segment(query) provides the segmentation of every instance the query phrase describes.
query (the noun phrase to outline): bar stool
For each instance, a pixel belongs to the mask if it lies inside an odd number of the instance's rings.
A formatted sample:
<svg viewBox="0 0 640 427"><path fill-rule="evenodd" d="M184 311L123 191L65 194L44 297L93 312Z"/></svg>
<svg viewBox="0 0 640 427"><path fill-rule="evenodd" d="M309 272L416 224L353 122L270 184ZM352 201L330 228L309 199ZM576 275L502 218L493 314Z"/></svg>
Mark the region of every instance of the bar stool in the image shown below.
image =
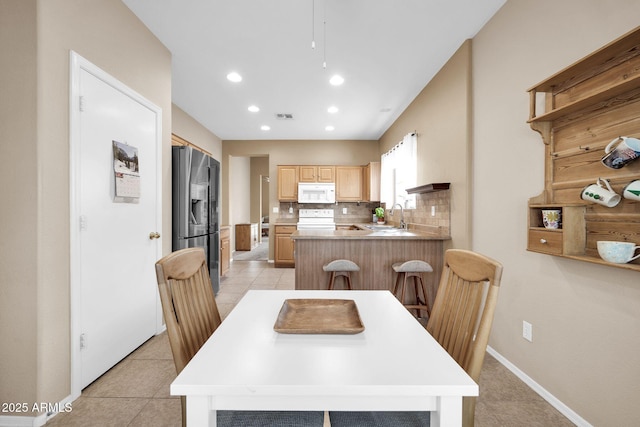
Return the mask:
<svg viewBox="0 0 640 427"><path fill-rule="evenodd" d="M428 303L428 296L426 286L422 278L422 272L432 272L433 268L427 262L420 260L410 260L410 261L394 263L392 267L396 273L398 273L393 290L393 294L397 297L398 289L402 286L399 299L402 304L409 310L416 310L416 317L420 318L420 310L425 310L430 317L430 309ZM407 285L407 279L413 276L416 299L415 304L405 304L405 293ZM421 299L419 289L419 283L422 290L423 299Z"/></svg>
<svg viewBox="0 0 640 427"><path fill-rule="evenodd" d="M360 271L359 266L355 263L349 260L343 259L337 259L339 260L334 260L323 266L323 271L327 272L331 272L328 290L333 290L334 283L336 277L342 276L345 283L347 289L352 290L350 272L355 271Z"/></svg>

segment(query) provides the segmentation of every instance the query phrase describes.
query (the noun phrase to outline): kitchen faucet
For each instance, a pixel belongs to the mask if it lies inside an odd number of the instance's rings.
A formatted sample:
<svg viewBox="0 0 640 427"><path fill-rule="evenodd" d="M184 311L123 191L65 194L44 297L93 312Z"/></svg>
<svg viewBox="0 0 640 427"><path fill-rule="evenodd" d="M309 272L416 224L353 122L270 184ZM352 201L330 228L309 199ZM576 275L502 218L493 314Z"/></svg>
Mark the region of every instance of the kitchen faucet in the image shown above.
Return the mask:
<svg viewBox="0 0 640 427"><path fill-rule="evenodd" d="M399 203L397 203L392 206L390 213L393 217L394 213L394 211L396 206L399 206L401 210L400 227L402 229L407 229L407 225L404 220L404 211L403 206Z"/></svg>

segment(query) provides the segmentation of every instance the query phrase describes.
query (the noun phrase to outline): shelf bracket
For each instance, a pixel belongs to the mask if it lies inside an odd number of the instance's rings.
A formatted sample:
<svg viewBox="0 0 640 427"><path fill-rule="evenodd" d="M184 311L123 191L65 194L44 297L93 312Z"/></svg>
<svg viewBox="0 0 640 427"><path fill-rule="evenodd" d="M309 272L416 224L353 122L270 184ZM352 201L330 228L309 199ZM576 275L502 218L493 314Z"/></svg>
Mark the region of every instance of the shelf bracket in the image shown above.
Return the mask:
<svg viewBox="0 0 640 427"><path fill-rule="evenodd" d="M530 126L534 131L538 132L541 136L545 145L550 145L551 140L551 136L552 122L530 122Z"/></svg>

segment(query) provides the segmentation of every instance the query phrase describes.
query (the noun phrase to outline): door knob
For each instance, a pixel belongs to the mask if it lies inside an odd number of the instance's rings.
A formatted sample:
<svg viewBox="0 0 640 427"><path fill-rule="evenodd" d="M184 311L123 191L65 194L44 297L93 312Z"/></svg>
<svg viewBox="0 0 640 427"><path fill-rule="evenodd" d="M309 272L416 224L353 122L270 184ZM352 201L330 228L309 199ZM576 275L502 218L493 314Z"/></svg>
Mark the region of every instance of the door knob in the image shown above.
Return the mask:
<svg viewBox="0 0 640 427"><path fill-rule="evenodd" d="M149 239L154 240L152 239L157 239L161 237L159 233L157 232L151 232L149 235Z"/></svg>

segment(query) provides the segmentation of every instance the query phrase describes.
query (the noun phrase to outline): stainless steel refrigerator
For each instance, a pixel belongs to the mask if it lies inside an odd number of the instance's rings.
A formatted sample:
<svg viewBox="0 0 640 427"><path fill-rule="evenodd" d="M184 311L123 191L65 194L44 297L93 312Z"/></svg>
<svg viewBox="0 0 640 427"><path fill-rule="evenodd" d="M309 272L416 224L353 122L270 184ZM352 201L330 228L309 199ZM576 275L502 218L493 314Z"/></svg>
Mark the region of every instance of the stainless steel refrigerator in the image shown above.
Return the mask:
<svg viewBox="0 0 640 427"><path fill-rule="evenodd" d="M204 247L213 289L217 295L219 288L219 198L220 166L219 162L206 154L187 146L173 146L172 151L172 245L173 251L190 247Z"/></svg>

